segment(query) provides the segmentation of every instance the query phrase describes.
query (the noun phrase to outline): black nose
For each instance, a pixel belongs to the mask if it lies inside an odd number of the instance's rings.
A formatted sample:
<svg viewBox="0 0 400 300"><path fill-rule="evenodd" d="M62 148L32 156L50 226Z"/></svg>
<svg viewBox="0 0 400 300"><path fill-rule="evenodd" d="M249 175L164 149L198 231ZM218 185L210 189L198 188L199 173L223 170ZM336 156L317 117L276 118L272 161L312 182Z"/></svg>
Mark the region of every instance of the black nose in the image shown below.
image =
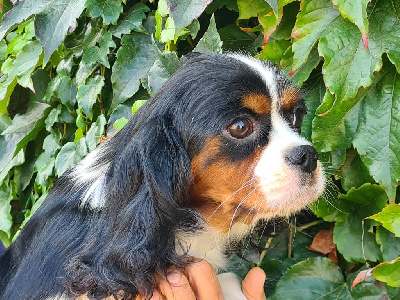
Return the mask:
<svg viewBox="0 0 400 300"><path fill-rule="evenodd" d="M317 166L318 154L316 150L311 146L307 145L304 145L293 148L286 157L287 162L292 165L295 166L299 167L302 171L309 173L311 173L315 170Z"/></svg>

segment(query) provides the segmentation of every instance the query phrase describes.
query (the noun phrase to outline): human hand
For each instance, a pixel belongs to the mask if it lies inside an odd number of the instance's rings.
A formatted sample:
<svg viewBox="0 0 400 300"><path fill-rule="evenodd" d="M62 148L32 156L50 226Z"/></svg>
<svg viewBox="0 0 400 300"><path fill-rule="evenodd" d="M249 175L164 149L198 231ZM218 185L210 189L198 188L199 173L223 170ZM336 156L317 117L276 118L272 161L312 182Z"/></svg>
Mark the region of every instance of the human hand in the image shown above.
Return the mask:
<svg viewBox="0 0 400 300"><path fill-rule="evenodd" d="M165 278L158 276L158 290L155 290L151 299L152 300L224 300L220 284L214 269L207 261L201 261L189 264L183 271L175 269L167 275L168 282ZM263 288L265 279L265 274L263 270L259 268L252 268L242 282L242 291L248 300L264 300L266 299ZM142 300L142 298L138 296L137 300Z"/></svg>

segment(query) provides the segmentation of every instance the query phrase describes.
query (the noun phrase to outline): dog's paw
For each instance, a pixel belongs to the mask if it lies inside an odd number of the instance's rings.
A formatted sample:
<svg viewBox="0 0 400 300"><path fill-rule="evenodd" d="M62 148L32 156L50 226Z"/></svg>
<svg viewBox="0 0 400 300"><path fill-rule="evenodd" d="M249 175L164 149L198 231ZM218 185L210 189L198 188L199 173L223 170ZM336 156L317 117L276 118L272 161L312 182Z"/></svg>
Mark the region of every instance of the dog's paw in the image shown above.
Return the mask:
<svg viewBox="0 0 400 300"><path fill-rule="evenodd" d="M225 300L247 300L241 289L241 284L239 280L235 274L233 273L223 273L218 275L218 279L221 286L224 297Z"/></svg>

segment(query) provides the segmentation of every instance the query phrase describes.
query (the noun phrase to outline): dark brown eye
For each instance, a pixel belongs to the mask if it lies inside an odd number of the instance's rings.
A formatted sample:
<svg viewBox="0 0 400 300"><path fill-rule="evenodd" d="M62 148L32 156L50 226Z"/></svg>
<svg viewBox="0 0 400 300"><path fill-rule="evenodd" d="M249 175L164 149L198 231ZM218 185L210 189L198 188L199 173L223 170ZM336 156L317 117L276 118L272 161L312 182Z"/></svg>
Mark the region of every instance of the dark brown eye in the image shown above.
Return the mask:
<svg viewBox="0 0 400 300"><path fill-rule="evenodd" d="M248 136L254 131L252 122L250 120L246 119L239 119L232 123L227 129L231 136L235 138L242 139Z"/></svg>

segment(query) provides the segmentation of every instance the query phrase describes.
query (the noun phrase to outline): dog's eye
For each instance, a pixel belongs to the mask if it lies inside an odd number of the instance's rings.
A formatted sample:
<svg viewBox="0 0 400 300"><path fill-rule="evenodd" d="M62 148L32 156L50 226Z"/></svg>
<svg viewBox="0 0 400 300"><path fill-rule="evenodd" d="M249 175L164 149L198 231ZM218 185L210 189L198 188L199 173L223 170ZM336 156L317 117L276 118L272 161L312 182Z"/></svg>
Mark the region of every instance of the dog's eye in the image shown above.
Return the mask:
<svg viewBox="0 0 400 300"><path fill-rule="evenodd" d="M300 132L301 127L303 120L304 117L306 113L305 109L301 108L296 108L294 111L293 117L292 126L293 127L295 131Z"/></svg>
<svg viewBox="0 0 400 300"><path fill-rule="evenodd" d="M234 137L235 138L242 139L248 136L254 131L252 122L250 120L243 118L245 119L240 119L233 122L227 129L230 135Z"/></svg>

